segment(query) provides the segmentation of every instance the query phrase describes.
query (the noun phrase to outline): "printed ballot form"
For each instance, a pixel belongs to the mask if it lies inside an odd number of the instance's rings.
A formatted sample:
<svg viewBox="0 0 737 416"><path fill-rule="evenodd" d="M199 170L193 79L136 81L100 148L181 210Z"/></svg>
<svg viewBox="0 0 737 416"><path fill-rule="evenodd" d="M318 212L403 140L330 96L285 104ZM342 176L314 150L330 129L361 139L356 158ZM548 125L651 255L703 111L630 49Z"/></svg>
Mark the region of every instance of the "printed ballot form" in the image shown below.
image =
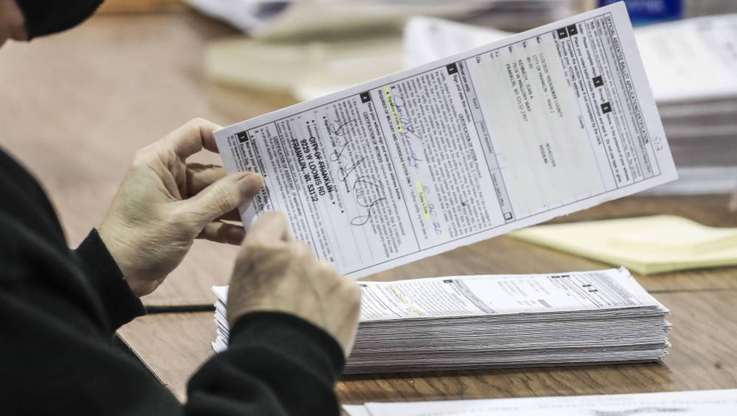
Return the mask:
<svg viewBox="0 0 737 416"><path fill-rule="evenodd" d="M362 300L360 322L435 317L456 317L480 315L549 313L566 311L611 310L635 307L660 307L659 302L640 286L625 268L597 271L539 275L490 275L443 277L404 280L389 282L361 282Z"/></svg>
<svg viewBox="0 0 737 416"><path fill-rule="evenodd" d="M676 179L675 167L642 65L624 5L619 3L504 39L490 45L366 83L218 130L215 135L227 171L254 171L263 174L266 186L250 207L240 208L245 225L262 211L277 210L286 213L294 237L311 245L318 257L332 262L341 273L357 278L498 235L649 188Z"/></svg>

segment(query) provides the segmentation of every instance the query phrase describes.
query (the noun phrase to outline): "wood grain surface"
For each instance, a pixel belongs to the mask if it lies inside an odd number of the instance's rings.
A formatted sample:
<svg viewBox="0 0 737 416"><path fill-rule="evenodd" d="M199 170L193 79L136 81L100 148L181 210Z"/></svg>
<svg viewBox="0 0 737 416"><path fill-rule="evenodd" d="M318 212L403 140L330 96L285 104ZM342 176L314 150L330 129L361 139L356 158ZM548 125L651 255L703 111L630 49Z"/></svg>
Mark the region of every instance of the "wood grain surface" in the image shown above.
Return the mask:
<svg viewBox="0 0 737 416"><path fill-rule="evenodd" d="M534 368L413 374L376 375L356 377L345 377L337 384L337 391L343 403L362 403L368 401L411 401L593 394L604 394L737 388L737 290L704 290L655 294L656 298L673 311L668 320L674 325L669 339L673 345L663 363L599 366ZM153 315L140 318L120 330L120 335L157 376L182 400L186 399L185 389L186 381L203 362L214 353L209 345L215 336L215 325L211 313Z"/></svg>

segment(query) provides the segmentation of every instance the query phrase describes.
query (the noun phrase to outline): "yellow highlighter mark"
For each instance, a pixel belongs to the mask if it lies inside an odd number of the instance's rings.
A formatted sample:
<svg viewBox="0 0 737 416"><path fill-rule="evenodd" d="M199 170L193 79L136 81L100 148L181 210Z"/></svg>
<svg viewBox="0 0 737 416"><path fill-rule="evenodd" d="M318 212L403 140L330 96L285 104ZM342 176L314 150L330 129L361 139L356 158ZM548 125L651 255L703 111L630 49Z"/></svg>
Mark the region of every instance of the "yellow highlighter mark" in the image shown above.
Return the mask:
<svg viewBox="0 0 737 416"><path fill-rule="evenodd" d="M394 293L395 296L411 310L420 316L424 316L425 314L424 312L413 305L411 303L396 287L397 286L390 286L390 290Z"/></svg>
<svg viewBox="0 0 737 416"><path fill-rule="evenodd" d="M415 181L415 185L420 198L421 206L423 211L424 217L426 221L430 221L431 218L426 198L424 191L424 189L421 182L417 181Z"/></svg>
<svg viewBox="0 0 737 416"><path fill-rule="evenodd" d="M393 100L391 94L390 88L387 85L383 86L383 91L385 95L387 101L394 121L397 127L397 131L400 133L406 133L406 131L401 123Z"/></svg>

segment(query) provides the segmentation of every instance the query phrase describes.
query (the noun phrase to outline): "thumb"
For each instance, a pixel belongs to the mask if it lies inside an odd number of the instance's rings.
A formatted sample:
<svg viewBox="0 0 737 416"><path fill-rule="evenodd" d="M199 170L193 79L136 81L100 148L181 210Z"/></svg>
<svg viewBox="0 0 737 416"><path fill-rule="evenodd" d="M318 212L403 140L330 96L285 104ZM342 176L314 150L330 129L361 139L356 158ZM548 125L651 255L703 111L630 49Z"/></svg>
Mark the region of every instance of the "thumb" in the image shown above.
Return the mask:
<svg viewBox="0 0 737 416"><path fill-rule="evenodd" d="M196 195L184 201L183 206L185 212L201 228L241 205L249 203L260 191L263 184L263 178L258 173L246 172L226 176L208 186Z"/></svg>

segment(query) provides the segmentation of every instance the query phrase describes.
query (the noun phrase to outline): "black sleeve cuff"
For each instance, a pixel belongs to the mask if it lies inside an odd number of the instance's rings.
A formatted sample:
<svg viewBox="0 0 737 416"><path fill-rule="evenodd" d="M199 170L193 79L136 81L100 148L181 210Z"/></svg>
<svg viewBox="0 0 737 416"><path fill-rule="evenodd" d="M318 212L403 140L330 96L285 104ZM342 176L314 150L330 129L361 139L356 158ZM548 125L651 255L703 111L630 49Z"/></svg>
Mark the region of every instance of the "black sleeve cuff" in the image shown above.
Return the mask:
<svg viewBox="0 0 737 416"><path fill-rule="evenodd" d="M145 309L139 298L134 295L118 266L100 237L97 230L93 229L90 233L75 251L76 255L88 278L88 282L90 286L100 300L101 306L106 315L111 326L111 334L123 325L129 322L138 316L145 314Z"/></svg>
<svg viewBox="0 0 737 416"><path fill-rule="evenodd" d="M334 389L336 381L344 365L343 353L340 346L328 333L304 320L293 315L276 312L252 312L237 320L232 329L229 347L225 352L215 355L193 376L188 385L187 415L279 415L288 416L309 415L340 416L340 406Z"/></svg>
<svg viewBox="0 0 737 416"><path fill-rule="evenodd" d="M335 382L344 368L345 360L342 348L335 339L324 330L301 318L288 313L263 311L249 313L239 318L230 330L229 349L236 349L241 346L252 344L268 345L273 351L281 355L292 357L303 365L315 371L329 376L331 382Z"/></svg>

